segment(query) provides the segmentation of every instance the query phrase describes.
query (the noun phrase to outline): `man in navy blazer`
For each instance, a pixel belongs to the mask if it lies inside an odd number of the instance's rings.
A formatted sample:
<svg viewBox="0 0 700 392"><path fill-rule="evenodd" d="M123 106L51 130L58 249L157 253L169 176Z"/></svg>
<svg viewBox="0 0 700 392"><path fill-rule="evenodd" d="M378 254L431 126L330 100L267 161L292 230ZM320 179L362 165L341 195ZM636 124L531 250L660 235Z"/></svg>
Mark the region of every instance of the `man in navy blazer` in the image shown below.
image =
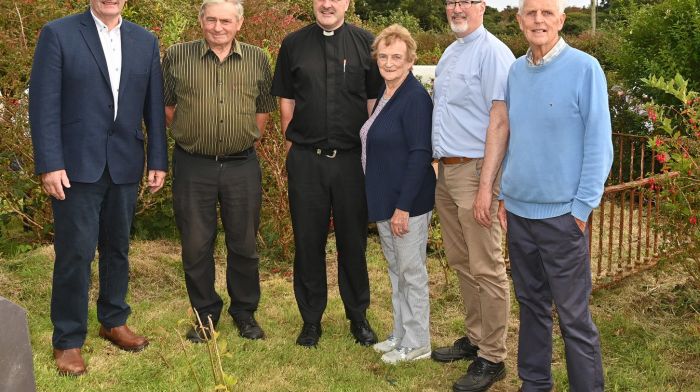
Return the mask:
<svg viewBox="0 0 700 392"><path fill-rule="evenodd" d="M80 351L87 333L88 290L90 285L90 270L96 247L99 251L99 295L97 301L97 317L101 325L99 335L124 350L137 351L147 346L147 339L130 331L126 324L130 309L127 303L129 235L146 154L148 166L148 186L153 193L163 186L168 164L158 40L143 28L120 18L126 0L90 0L90 9L83 13L58 19L44 26L37 42L29 89L29 113L34 152L36 174L40 175L44 191L51 196L55 232L54 245L56 255L53 278L51 317L54 327L53 338L54 356L60 374L81 375L86 369ZM148 129L146 150L142 121Z"/></svg>

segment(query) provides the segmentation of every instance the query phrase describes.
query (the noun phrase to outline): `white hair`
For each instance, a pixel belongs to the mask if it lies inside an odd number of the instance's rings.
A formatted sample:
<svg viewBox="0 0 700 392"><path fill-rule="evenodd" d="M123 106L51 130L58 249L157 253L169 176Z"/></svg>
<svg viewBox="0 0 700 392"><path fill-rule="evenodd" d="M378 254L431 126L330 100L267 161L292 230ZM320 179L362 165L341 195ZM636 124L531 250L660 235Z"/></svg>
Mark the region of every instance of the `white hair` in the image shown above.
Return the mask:
<svg viewBox="0 0 700 392"><path fill-rule="evenodd" d="M557 9L558 9L560 13L564 13L564 11L566 7L566 0L554 0L556 1ZM524 6L525 0L519 0L519 6L518 13L522 15L522 11Z"/></svg>
<svg viewBox="0 0 700 392"><path fill-rule="evenodd" d="M231 3L234 5L237 15L239 19L243 17L244 13L243 0L203 0L200 9L199 17L201 18L204 14L206 7L210 4L214 4Z"/></svg>

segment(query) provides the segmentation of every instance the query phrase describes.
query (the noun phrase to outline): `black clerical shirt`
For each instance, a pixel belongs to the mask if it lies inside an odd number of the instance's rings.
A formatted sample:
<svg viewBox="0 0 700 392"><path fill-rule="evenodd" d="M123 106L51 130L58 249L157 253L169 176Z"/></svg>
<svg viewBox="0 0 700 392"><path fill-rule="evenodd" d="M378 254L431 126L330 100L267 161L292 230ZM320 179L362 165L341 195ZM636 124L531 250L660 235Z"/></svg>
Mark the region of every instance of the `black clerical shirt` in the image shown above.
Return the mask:
<svg viewBox="0 0 700 392"><path fill-rule="evenodd" d="M277 62L271 90L274 96L295 100L293 117L286 131L286 138L294 143L315 147L348 150L360 147L359 130L368 117L367 108L367 100L376 98L380 87L383 82L375 62L371 57L372 34L347 22L334 31L332 35L324 34L324 30L315 23L290 34L283 40Z"/></svg>

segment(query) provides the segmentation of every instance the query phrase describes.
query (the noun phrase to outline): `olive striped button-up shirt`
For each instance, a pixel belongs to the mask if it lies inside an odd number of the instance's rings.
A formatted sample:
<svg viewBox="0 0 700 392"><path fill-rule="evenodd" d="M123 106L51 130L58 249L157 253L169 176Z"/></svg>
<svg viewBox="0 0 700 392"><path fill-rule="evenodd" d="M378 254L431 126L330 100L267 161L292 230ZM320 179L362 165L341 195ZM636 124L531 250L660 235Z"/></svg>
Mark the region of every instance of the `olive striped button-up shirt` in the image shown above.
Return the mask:
<svg viewBox="0 0 700 392"><path fill-rule="evenodd" d="M224 155L236 153L248 149L261 136L256 124L256 113L268 113L276 109L276 102L270 94L271 80L271 67L267 56L261 48L234 40L231 52L222 62L211 50L203 39L174 45L166 50L162 65L163 69L165 102L165 106L176 106L175 116L171 127L171 133L177 144L187 152L209 155Z"/></svg>

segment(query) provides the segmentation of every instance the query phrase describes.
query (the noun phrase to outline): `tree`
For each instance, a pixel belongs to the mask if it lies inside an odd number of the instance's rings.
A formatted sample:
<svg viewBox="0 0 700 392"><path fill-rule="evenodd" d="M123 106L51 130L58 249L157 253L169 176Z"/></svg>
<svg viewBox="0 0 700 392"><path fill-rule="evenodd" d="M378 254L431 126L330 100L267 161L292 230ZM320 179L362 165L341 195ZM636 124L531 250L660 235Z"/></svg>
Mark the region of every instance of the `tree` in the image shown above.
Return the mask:
<svg viewBox="0 0 700 392"><path fill-rule="evenodd" d="M690 88L697 90L700 85L700 29L700 7L697 0L664 0L656 4L647 5L632 11L629 15L626 23L622 23L619 32L623 42L619 55L616 61L621 77L628 81L630 86L638 85L640 80L652 74L670 79L677 74L683 75L689 80Z"/></svg>

